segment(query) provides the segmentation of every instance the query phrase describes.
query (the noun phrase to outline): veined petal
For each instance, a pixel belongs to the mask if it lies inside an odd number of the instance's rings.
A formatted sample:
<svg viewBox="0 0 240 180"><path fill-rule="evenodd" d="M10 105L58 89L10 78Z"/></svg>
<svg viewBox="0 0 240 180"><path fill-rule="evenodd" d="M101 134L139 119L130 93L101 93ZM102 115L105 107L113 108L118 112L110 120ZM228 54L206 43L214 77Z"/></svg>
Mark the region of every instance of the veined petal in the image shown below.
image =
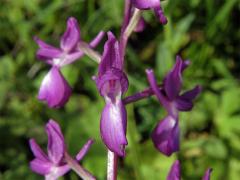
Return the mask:
<svg viewBox="0 0 240 180"><path fill-rule="evenodd" d="M48 135L48 156L51 161L56 165L59 165L64 155L65 149L64 139L61 131L59 126L55 121L51 120L47 123L46 127L46 131Z"/></svg>
<svg viewBox="0 0 240 180"><path fill-rule="evenodd" d="M39 59L50 60L54 58L57 58L61 56L62 52L61 50L50 45L46 43L37 37L34 37L35 42L38 44L39 48L37 51L37 56Z"/></svg>
<svg viewBox="0 0 240 180"><path fill-rule="evenodd" d="M168 116L161 121L160 121L154 130L152 134L152 139L155 146L159 151L168 156L169 156L173 153L179 150L179 130L178 119L174 119L172 116Z"/></svg>
<svg viewBox="0 0 240 180"><path fill-rule="evenodd" d="M30 139L29 141L30 147L35 157L40 160L45 161L49 161L47 156L42 150L39 146L34 139Z"/></svg>
<svg viewBox="0 0 240 180"><path fill-rule="evenodd" d="M49 107L55 108L63 106L68 100L71 94L71 88L67 82L64 78L61 73L57 67L52 67L48 74L45 76L43 80L39 91L38 98L40 100L45 101L47 102Z"/></svg>
<svg viewBox="0 0 240 180"><path fill-rule="evenodd" d="M31 170L39 174L44 175L48 174L51 171L52 163L48 161L43 161L39 159L36 158L30 162L30 166Z"/></svg>
<svg viewBox="0 0 240 180"><path fill-rule="evenodd" d="M174 100L179 94L182 86L182 75L181 77L182 67L183 61L180 59L178 57L175 65L173 69L169 72L165 78L164 84L164 88L167 95L170 100Z"/></svg>
<svg viewBox="0 0 240 180"><path fill-rule="evenodd" d="M167 180L179 180L181 179L181 175L180 164L179 160L176 160L173 165L172 165L167 177Z"/></svg>
<svg viewBox="0 0 240 180"><path fill-rule="evenodd" d="M101 118L100 129L102 138L105 144L111 151L117 153L119 157L120 156L125 156L125 147L128 143L126 137L126 129L127 123L126 119L127 119L125 106L123 104L121 100L116 100L116 102L112 102L111 100L106 100L108 101L105 106L102 113Z"/></svg>
<svg viewBox="0 0 240 180"><path fill-rule="evenodd" d="M114 35L110 32L108 32L108 39L104 46L104 50L101 62L100 61L98 75L100 77L104 74L109 70L111 70L111 68L115 68L121 70L123 65L121 61L119 48L119 44Z"/></svg>
<svg viewBox="0 0 240 180"><path fill-rule="evenodd" d="M70 52L77 44L80 39L80 31L77 20L75 18L71 17L70 17L67 22L67 28L61 39L61 41L60 45L62 49L66 52Z"/></svg>
<svg viewBox="0 0 240 180"><path fill-rule="evenodd" d="M210 168L208 168L203 177L202 180L210 180L210 176L212 172L212 169Z"/></svg>
<svg viewBox="0 0 240 180"><path fill-rule="evenodd" d="M155 8L160 6L160 0L131 0L134 6L139 9L146 9Z"/></svg>

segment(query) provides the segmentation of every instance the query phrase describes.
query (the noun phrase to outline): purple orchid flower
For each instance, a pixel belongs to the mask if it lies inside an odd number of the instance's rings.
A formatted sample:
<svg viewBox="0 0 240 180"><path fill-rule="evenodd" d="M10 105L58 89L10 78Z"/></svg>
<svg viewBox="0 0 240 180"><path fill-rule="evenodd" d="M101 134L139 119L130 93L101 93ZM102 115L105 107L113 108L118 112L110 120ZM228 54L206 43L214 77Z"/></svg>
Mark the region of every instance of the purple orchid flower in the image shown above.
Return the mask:
<svg viewBox="0 0 240 180"><path fill-rule="evenodd" d="M171 168L168 174L167 179L168 180L181 180L181 171L180 164L179 160L176 160L171 167ZM205 174L202 179L203 180L210 180L210 175L212 170L210 167L205 173Z"/></svg>
<svg viewBox="0 0 240 180"><path fill-rule="evenodd" d="M30 168L35 172L41 175L44 175L46 180L54 180L67 173L70 169L64 158L64 155L66 151L66 147L64 142L64 138L60 128L56 121L51 120L50 119L46 126L46 132L48 135L48 155L46 155L35 141L34 139L30 139L29 143L32 151L35 157L30 163ZM89 140L80 151L76 156L76 160L79 161L83 158L88 151L93 142L93 140Z"/></svg>
<svg viewBox="0 0 240 180"><path fill-rule="evenodd" d="M167 75L164 80L163 87L159 88L154 75L153 70L146 70L148 80L153 91L168 113L168 116L161 122L157 126L154 130L152 134L152 139L155 146L158 150L168 156L175 152L179 150L179 138L178 111L190 111L193 106L193 101L197 95L201 92L201 87L197 86L191 90L186 92L179 96L181 90L182 84L182 73L187 66L189 65L189 61L182 61L179 55L177 58L176 63L174 67ZM169 130L163 130L167 128Z"/></svg>
<svg viewBox="0 0 240 180"><path fill-rule="evenodd" d="M147 0L149 1L143 0L131 0L132 4L137 8L142 10L153 9L155 13L155 14L159 20L161 24L165 25L168 22L167 19L164 14L160 3L160 0Z"/></svg>
<svg viewBox="0 0 240 180"><path fill-rule="evenodd" d="M122 95L127 91L128 85L128 80L123 70L123 63L120 56L119 44L114 35L110 32L108 32L108 39L104 46L104 50L102 58L99 67L98 76L96 79L97 86L101 96L103 96L106 104L102 112L101 118L100 129L102 138L104 142L108 149L115 153L119 156L125 156L125 146L127 145L126 132L127 121L126 110L124 105L122 101Z"/></svg>
<svg viewBox="0 0 240 180"><path fill-rule="evenodd" d="M39 46L37 53L37 57L43 60L47 63L51 65L52 67L49 73L44 78L39 91L38 98L39 100L47 102L49 107L53 108L57 108L61 107L67 103L71 94L71 88L67 82L64 78L59 69L64 66L72 63L84 55L84 53L79 49L78 44L82 41L80 38L80 31L77 20L71 16L67 22L67 27L65 32L61 38L60 43L60 48L57 48L50 45L35 37L35 41ZM88 45L92 48L96 47L104 36L104 32L100 32L92 42Z"/></svg>

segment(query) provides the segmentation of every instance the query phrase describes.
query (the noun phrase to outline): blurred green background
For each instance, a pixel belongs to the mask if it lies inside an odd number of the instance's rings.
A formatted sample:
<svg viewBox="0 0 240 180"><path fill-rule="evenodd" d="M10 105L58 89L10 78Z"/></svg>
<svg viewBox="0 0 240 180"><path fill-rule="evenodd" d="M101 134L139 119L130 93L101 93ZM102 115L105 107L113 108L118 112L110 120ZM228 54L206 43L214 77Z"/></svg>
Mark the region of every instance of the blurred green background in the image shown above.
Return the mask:
<svg viewBox="0 0 240 180"><path fill-rule="evenodd" d="M162 108L154 97L127 106L128 110L128 136L127 157L119 162L119 180L158 180L165 179L171 165L176 158L180 159L182 166L182 178L188 180L195 180L200 179L206 169L211 166L214 170L212 176L212 180L240 180L240 84L239 80L240 74L240 19L240 5L239 0L167 0L162 3L169 21L165 27L160 25L152 12L145 12L144 15L148 24L144 32L132 35L128 46L126 60L126 70L129 75L130 84L128 95L143 89L148 86L145 75L145 68L153 67L157 75L159 82L174 63L176 54L181 54L183 58L192 60L192 65L184 72L184 90L188 89L199 83L204 87L202 94L197 98L194 109L188 113L181 113L180 121L181 131L181 151L169 158L165 157L155 150L149 137L152 130L156 124L164 115ZM52 44L58 45L59 38L65 29L67 17L72 16L77 18L81 27L81 35L84 40L89 41L101 30L107 31L111 30L118 35L122 20L123 6L123 0L0 0L0 179L6 180L27 179L44 179L30 171L28 164L33 157L28 145L28 138L35 138L44 149L47 143L47 138L44 130L44 126L48 119L53 118L59 122L65 135L66 142L72 155L76 154L89 137L94 138L96 142L82 162L85 167L100 179L106 179L106 150L100 138L99 129L100 112L104 104L96 89L95 83L91 80L91 76L97 74L97 65L86 56L75 64L64 68L62 72L75 90L68 104L64 108L53 110L37 100L37 92L42 79L49 69L47 65L36 59L35 54L38 47L33 40L34 34ZM78 179L78 177L72 172L61 179ZM98 49L102 53L102 43Z"/></svg>

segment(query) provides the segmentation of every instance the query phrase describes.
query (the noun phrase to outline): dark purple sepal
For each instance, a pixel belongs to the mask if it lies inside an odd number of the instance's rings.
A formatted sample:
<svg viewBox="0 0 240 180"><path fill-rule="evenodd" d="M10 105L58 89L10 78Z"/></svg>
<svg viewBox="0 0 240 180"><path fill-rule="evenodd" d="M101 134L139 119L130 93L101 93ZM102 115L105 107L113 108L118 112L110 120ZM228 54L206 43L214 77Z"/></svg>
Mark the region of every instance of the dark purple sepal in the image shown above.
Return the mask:
<svg viewBox="0 0 240 180"><path fill-rule="evenodd" d="M164 89L166 93L168 98L172 101L172 100L176 99L176 98L179 94L181 90L182 84L182 69L183 61L179 59L178 58L174 67L166 76L164 80Z"/></svg>
<svg viewBox="0 0 240 180"><path fill-rule="evenodd" d="M98 73L98 77L100 77L105 74L105 73L113 68L121 70L123 70L123 63L121 59L120 54L119 43L115 37L112 33L113 32L108 32L107 35L108 35L108 39L104 46L104 50L101 61L99 65Z"/></svg>
<svg viewBox="0 0 240 180"><path fill-rule="evenodd" d="M167 177L167 180L181 180L181 169L179 160L176 160L173 165L172 165Z"/></svg>
<svg viewBox="0 0 240 180"><path fill-rule="evenodd" d="M179 128L178 119L173 118L173 117L169 115L162 120L161 120L155 128L152 133L152 138L154 145L159 151L168 156L172 155L172 153L177 152L179 149L179 137L180 139L179 132Z"/></svg>
<svg viewBox="0 0 240 180"><path fill-rule="evenodd" d="M166 25L168 22L167 18L166 17L164 14L163 10L162 9L160 5L159 7L155 8L154 9L155 14L159 20L162 25Z"/></svg>
<svg viewBox="0 0 240 180"><path fill-rule="evenodd" d="M65 32L61 38L60 45L61 49L65 52L69 52L73 50L76 46L80 39L80 29L78 25L78 23L76 19L72 17L70 17L67 21L67 27Z"/></svg>
<svg viewBox="0 0 240 180"><path fill-rule="evenodd" d="M176 106L176 108L180 111L190 111L193 107L193 102L192 102L201 91L202 90L201 86L197 86L193 88L193 89L186 92L180 96L175 100Z"/></svg>

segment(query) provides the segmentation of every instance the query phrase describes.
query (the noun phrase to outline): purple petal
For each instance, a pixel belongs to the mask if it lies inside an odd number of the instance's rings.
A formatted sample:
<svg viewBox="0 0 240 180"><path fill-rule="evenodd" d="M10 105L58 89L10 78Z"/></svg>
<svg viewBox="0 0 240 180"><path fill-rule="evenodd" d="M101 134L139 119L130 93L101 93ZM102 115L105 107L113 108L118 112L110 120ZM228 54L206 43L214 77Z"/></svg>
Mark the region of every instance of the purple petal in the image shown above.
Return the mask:
<svg viewBox="0 0 240 180"><path fill-rule="evenodd" d="M102 59L99 65L99 74L98 72L99 77L100 77L107 72L105 71L111 70L111 68L115 68L121 70L122 70L122 66L123 66L121 61L119 49L119 44L114 35L110 32L108 32L108 39L104 46L104 50L103 54Z"/></svg>
<svg viewBox="0 0 240 180"><path fill-rule="evenodd" d="M168 174L167 179L168 180L180 180L181 178L181 173L180 164L179 160L176 160L172 166Z"/></svg>
<svg viewBox="0 0 240 180"><path fill-rule="evenodd" d="M191 90L186 92L182 95L178 97L175 101L176 101L176 106L178 110L183 111L190 111L193 107L193 102L192 102L195 98L201 91L201 87L199 86L197 86Z"/></svg>
<svg viewBox="0 0 240 180"><path fill-rule="evenodd" d="M105 33L106 32L100 31L94 39L89 43L90 47L95 48L100 42L105 35Z"/></svg>
<svg viewBox="0 0 240 180"><path fill-rule="evenodd" d="M61 50L50 45L41 40L37 37L34 37L35 42L38 44L39 48L37 52L37 57L40 59L49 60L60 57L62 53L62 51Z"/></svg>
<svg viewBox="0 0 240 180"><path fill-rule="evenodd" d="M173 118L172 116L168 116L161 121L158 124L155 128L152 134L152 139L155 146L159 151L168 156L169 156L173 153L179 150L179 129L178 120Z"/></svg>
<svg viewBox="0 0 240 180"><path fill-rule="evenodd" d="M64 66L72 63L83 56L84 54L83 52L79 50L80 51L71 52L71 53L66 55L66 61L65 59L64 63L61 64L61 66ZM100 42L104 36L106 34L104 33L106 32L100 31L96 37L89 43L89 45L91 48L95 48Z"/></svg>
<svg viewBox="0 0 240 180"><path fill-rule="evenodd" d="M67 28L61 39L60 47L66 52L70 52L77 44L80 39L80 31L77 20L75 18L71 17L70 17L67 22Z"/></svg>
<svg viewBox="0 0 240 180"><path fill-rule="evenodd" d="M92 139L88 140L87 142L82 148L76 156L76 159L79 161L84 157L89 150L91 146L94 142Z"/></svg>
<svg viewBox="0 0 240 180"><path fill-rule="evenodd" d="M126 133L126 127L127 123L126 121L127 119L125 106L123 104L121 100L116 100L116 102L114 103L110 101L112 100L105 100L109 102L107 102L103 110L101 117L100 129L102 138L105 144L111 151L116 153L119 156L125 156L125 147L128 143L127 144Z"/></svg>
<svg viewBox="0 0 240 180"><path fill-rule="evenodd" d="M180 97L178 98L177 98L175 102L176 104L176 108L180 111L189 111L193 108L193 104L192 101L187 100Z"/></svg>
<svg viewBox="0 0 240 180"><path fill-rule="evenodd" d="M49 161L47 156L46 155L39 146L34 139L30 139L29 141L30 147L35 157L40 160L45 161Z"/></svg>
<svg viewBox="0 0 240 180"><path fill-rule="evenodd" d="M46 127L46 131L48 135L48 156L51 161L56 165L59 165L64 155L65 149L64 139L61 131L59 126L55 121L51 120L47 123Z"/></svg>
<svg viewBox="0 0 240 180"><path fill-rule="evenodd" d="M208 168L203 177L202 180L210 180L210 176L212 172L212 168Z"/></svg>
<svg viewBox="0 0 240 180"><path fill-rule="evenodd" d="M160 0L131 0L134 6L139 9L146 9L155 8L160 6Z"/></svg>
<svg viewBox="0 0 240 180"><path fill-rule="evenodd" d="M45 176L45 180L56 180L60 177L67 173L69 170L70 172L71 167L70 169L69 165L62 165L64 166L60 166L52 167L51 172L50 172L46 175Z"/></svg>
<svg viewBox="0 0 240 180"><path fill-rule="evenodd" d="M152 69L147 69L146 72L149 84L152 89L154 93L157 97L158 99L167 110L169 113L170 114L175 115L176 113L175 111L170 104L169 100L163 95L162 90L161 92L158 86L157 82L155 78L154 73Z"/></svg>
<svg viewBox="0 0 240 180"><path fill-rule="evenodd" d="M120 90L123 94L124 93L127 91L128 87L129 84L128 79L124 72L120 70L115 68L112 68L106 72L102 76L98 77L96 83L97 81L97 86L99 91L102 97L108 94L109 93L115 94L119 92Z"/></svg>
<svg viewBox="0 0 240 180"><path fill-rule="evenodd" d="M182 99L183 99L191 101L195 99L198 94L202 91L202 87L198 85L193 88L193 89L186 92L179 97Z"/></svg>
<svg viewBox="0 0 240 180"><path fill-rule="evenodd" d="M39 174L44 175L48 174L51 171L52 163L51 163L48 161L43 161L39 159L35 158L37 159L35 159L30 162L30 166L31 170Z"/></svg>
<svg viewBox="0 0 240 180"><path fill-rule="evenodd" d="M154 11L159 20L161 24L166 25L168 21L166 17L163 12L162 8L160 6L155 8L154 7Z"/></svg>
<svg viewBox="0 0 240 180"><path fill-rule="evenodd" d="M145 28L146 27L146 23L143 17L141 17L135 29L133 30L136 32L142 32Z"/></svg>
<svg viewBox="0 0 240 180"><path fill-rule="evenodd" d="M179 94L182 86L182 75L181 77L182 67L183 61L182 60L177 58L177 59L176 63L173 69L169 72L165 78L164 84L164 88L167 95L170 100L174 100Z"/></svg>
<svg viewBox="0 0 240 180"><path fill-rule="evenodd" d="M64 105L68 100L71 94L71 88L57 67L52 67L48 74L45 76L43 80L39 91L38 98L40 100L45 101L47 102L49 107L54 108L60 107Z"/></svg>
<svg viewBox="0 0 240 180"><path fill-rule="evenodd" d="M182 61L183 63L182 62L181 72L182 72L189 66L191 62L188 60L183 61L180 55L177 55L176 57L176 61Z"/></svg>

